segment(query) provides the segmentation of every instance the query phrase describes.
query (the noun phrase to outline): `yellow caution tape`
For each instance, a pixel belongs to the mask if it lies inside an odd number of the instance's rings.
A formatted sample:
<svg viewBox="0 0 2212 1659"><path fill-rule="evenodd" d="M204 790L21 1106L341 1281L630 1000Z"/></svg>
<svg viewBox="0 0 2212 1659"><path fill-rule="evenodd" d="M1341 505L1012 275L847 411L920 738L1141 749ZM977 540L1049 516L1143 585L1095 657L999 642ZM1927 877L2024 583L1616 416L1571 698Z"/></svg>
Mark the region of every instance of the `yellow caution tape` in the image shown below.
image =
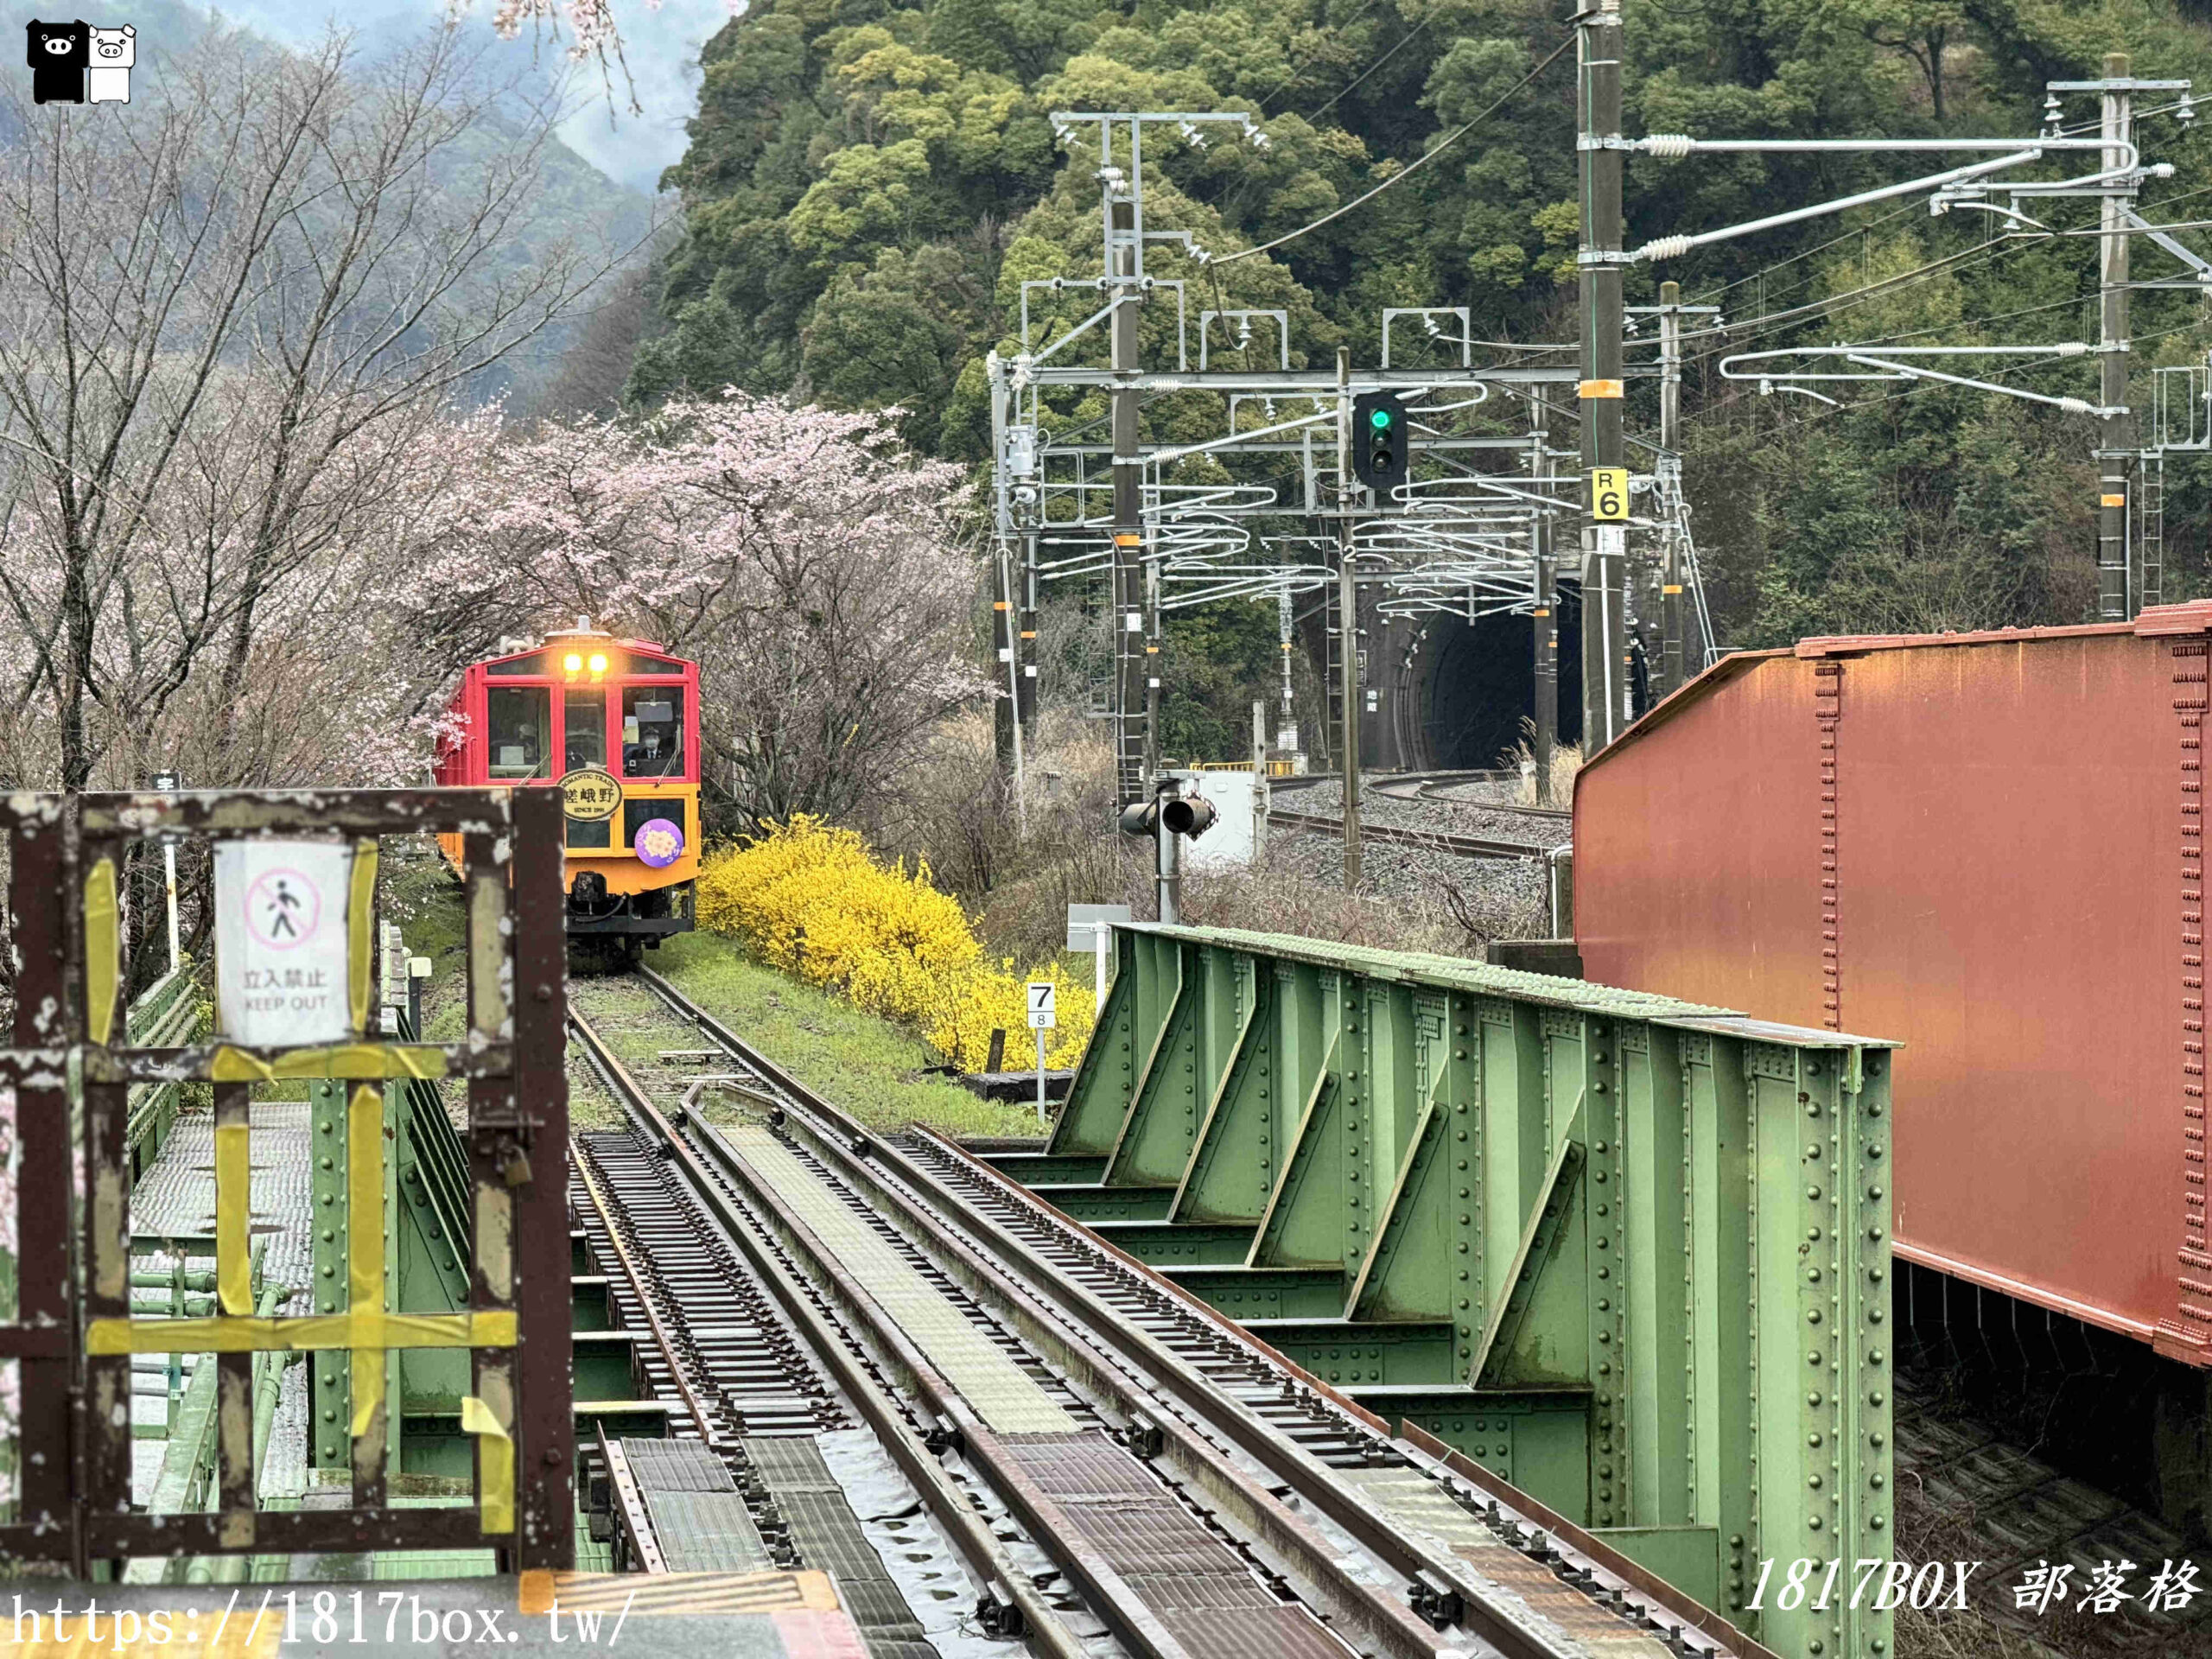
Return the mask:
<svg viewBox="0 0 2212 1659"><path fill-rule="evenodd" d="M103 1357L137 1353L294 1351L385 1349L512 1347L517 1341L517 1319L512 1310L489 1310L470 1313L425 1315L371 1313L293 1317L159 1319L96 1319L86 1325L86 1352Z"/></svg>
<svg viewBox="0 0 2212 1659"><path fill-rule="evenodd" d="M86 876L84 895L87 1033L94 1046L106 1046L112 1033L119 978L119 949L116 864L111 857L97 860Z"/></svg>
<svg viewBox="0 0 2212 1659"><path fill-rule="evenodd" d="M349 1373L353 1410L349 1433L356 1441L366 1434L384 1408L385 1397L386 1353L381 1349L354 1349L350 1355Z"/></svg>
<svg viewBox="0 0 2212 1659"><path fill-rule="evenodd" d="M1684 591L1683 587L1679 584L1668 583L1662 585L1662 593L1667 595L1679 595Z"/></svg>
<svg viewBox="0 0 2212 1659"><path fill-rule="evenodd" d="M467 1395L461 1401L461 1426L465 1433L479 1437L481 1529L488 1535L514 1531L515 1459L512 1438L490 1406L478 1396Z"/></svg>
<svg viewBox="0 0 2212 1659"><path fill-rule="evenodd" d="M371 1084L357 1084L350 1097L347 1117L347 1221L349 1309L353 1315L383 1316L385 1284L383 1239L384 1120L382 1091ZM385 1402L385 1367L383 1351L356 1344L351 1366L353 1412L351 1433L357 1439L365 1434Z"/></svg>
<svg viewBox="0 0 2212 1659"><path fill-rule="evenodd" d="M1584 399L1621 398L1624 396L1624 383L1620 379L1603 378L1581 380L1578 387L1579 397Z"/></svg>
<svg viewBox="0 0 2212 1659"><path fill-rule="evenodd" d="M347 918L351 1001L349 1026L353 1031L365 1033L374 976L374 898L378 864L378 842L372 837L356 842L352 861Z"/></svg>
<svg viewBox="0 0 2212 1659"><path fill-rule="evenodd" d="M445 1052L438 1046L363 1043L286 1051L271 1060L226 1045L219 1046L211 1057L209 1076L215 1082L268 1082L338 1077L386 1079L411 1078L435 1079L446 1075Z"/></svg>
<svg viewBox="0 0 2212 1659"><path fill-rule="evenodd" d="M234 1317L252 1315L254 1306L249 1246L251 1184L250 1129L246 1122L217 1124L213 1131L218 1283L219 1302L224 1313Z"/></svg>

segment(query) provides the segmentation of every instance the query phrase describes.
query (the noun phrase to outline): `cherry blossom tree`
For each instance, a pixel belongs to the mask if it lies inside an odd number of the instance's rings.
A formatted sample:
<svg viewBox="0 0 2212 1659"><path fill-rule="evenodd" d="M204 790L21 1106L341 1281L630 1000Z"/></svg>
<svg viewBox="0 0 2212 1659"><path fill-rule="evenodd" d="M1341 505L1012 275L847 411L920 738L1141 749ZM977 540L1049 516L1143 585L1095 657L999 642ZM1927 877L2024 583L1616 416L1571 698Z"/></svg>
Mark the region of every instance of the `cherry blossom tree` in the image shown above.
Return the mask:
<svg viewBox="0 0 2212 1659"><path fill-rule="evenodd" d="M971 647L978 568L956 466L914 461L898 443L888 412L855 415L730 393L717 400L680 400L643 419L550 423L484 450L468 482L423 504L418 525L436 518L441 551L410 577L436 599L417 612L424 655L465 660L505 634L526 634L582 614L618 631L654 639L701 663L703 766L711 791L726 791L741 825L808 812L849 819L893 785L946 713L989 692Z"/></svg>
<svg viewBox="0 0 2212 1659"><path fill-rule="evenodd" d="M330 658L338 639L298 605L340 594L393 535L389 503L410 489L456 405L488 368L561 315L613 261L613 251L523 244L555 109L515 113L514 89L487 83L460 36L436 30L384 58L365 60L340 36L304 55L214 35L169 62L121 122L107 108L20 108L1 124L18 135L0 157L0 759L16 784L142 783L188 709L207 726L188 744L197 783L288 782L287 767L314 764L248 717L270 696L271 654ZM497 108L506 141L487 149L480 127Z"/></svg>

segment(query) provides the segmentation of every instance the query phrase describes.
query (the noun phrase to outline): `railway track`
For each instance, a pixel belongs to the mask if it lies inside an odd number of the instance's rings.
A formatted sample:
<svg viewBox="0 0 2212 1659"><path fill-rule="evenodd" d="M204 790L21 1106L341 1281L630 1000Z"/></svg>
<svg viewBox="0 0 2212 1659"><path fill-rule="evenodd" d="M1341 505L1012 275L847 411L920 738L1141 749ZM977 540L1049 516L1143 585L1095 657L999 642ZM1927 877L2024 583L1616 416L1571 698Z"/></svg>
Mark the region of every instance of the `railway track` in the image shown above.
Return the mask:
<svg viewBox="0 0 2212 1659"><path fill-rule="evenodd" d="M1440 792L1474 785L1514 782L1516 774L1495 771L1455 771L1382 777L1367 780L1367 792L1382 798L1445 807L1460 806L1529 823L1527 837L1470 834L1452 830L1375 822L1363 817L1360 828L1363 840L1424 848L1467 858L1539 860L1567 837L1572 815L1564 810L1485 800L1469 800ZM1285 810L1269 811L1271 826L1340 836L1341 819L1332 815ZM1271 787L1278 792L1335 782L1332 775L1274 780Z"/></svg>
<svg viewBox="0 0 2212 1659"><path fill-rule="evenodd" d="M1541 859L1560 841L1559 834L1527 841L1421 830L1363 820L1360 826L1361 839L1422 847L1469 858ZM1267 820L1271 826L1335 836L1342 835L1341 819L1318 815L1272 811Z"/></svg>
<svg viewBox="0 0 2212 1659"><path fill-rule="evenodd" d="M1585 1540L1391 1437L1382 1425L933 1135L876 1135L810 1092L649 970L632 977L667 1013L643 1045L663 1062L632 1071L578 1007L571 1031L633 1122L628 1132L719 1225L854 1412L908 1451L899 1460L926 1504L939 1455L957 1470L968 1507L996 1507L1066 1605L1050 1605L1007 1560L961 1551L988 1608L1049 1651L1089 1613L1132 1654L1288 1656L1501 1654L1516 1659L1637 1658L1765 1650ZM718 1125L701 1108L709 1089L738 1103ZM957 1547L957 1516L931 1510ZM683 1297L674 1294L663 1322L683 1319Z"/></svg>

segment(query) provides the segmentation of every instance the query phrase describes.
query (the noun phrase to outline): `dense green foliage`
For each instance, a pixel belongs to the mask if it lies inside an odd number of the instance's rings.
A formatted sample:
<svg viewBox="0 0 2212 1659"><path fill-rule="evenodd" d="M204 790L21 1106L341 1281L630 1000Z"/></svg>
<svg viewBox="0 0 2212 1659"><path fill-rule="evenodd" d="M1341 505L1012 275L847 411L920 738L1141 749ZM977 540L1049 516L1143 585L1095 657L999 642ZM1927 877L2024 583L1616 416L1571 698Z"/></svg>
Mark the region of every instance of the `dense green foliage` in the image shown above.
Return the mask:
<svg viewBox="0 0 2212 1659"><path fill-rule="evenodd" d="M946 457L982 459L988 437L982 354L1015 349L1021 279L1096 273L1099 237L1094 150L1054 145L1052 109L1245 109L1263 116L1273 146L1186 146L1160 129L1146 156L1148 225L1186 229L1217 255L1294 231L1393 175L1465 123L1467 134L1402 186L1266 256L1208 268L1154 243L1154 274L1191 279L1192 308L1288 307L1294 362L1325 362L1340 342L1372 362L1384 305L1467 304L1488 341L1571 340L1576 211L1573 50L1528 77L1567 35L1561 7L1514 0L761 0L710 42L690 153L672 175L688 205L688 232L664 270L664 326L633 368L633 396L732 384L858 406L899 404L913 442ZM1812 631L2077 620L2094 601L2094 426L2082 416L1968 390L1854 388L1844 410L1722 383L1711 349L1693 359L1686 398L1688 482L1724 639L1750 644ZM2105 51L2132 50L2137 74L2212 79L2212 34L2162 3L2075 6L2027 0L1627 0L1629 130L1721 136L2028 134L2040 123L2043 81L2094 74ZM1630 278L1630 304L1650 303L1662 276L1726 310L1733 350L1848 339L2013 344L2092 338L2094 238L2011 235L1983 213L1932 217L1910 200L1719 246ZM1925 158L1876 156L1636 159L1629 181L1630 241L1719 226L1933 168ZM2211 188L2206 140L2164 117L2146 124L2145 155L2177 170L2145 198L2154 221L2186 221ZM2196 297L2149 292L2136 300L2139 405L2153 365L2203 359ZM2201 490L2186 464L2169 467L2169 598L2202 586ZM2008 375L2044 392L2093 393L2092 359ZM1152 303L1143 321L1148 361L1173 360L1173 305ZM1032 307L1033 344L1096 304L1086 288L1049 319ZM2139 275L2179 275L2171 257L2139 241ZM2093 225L2092 202L2053 204L2055 225ZM1236 645L1263 680L1264 627ZM1631 423L1647 433L1656 415L1639 388ZM1276 348L1262 326L1247 349L1261 361ZM2094 121L2094 99L2075 98L2066 118Z"/></svg>

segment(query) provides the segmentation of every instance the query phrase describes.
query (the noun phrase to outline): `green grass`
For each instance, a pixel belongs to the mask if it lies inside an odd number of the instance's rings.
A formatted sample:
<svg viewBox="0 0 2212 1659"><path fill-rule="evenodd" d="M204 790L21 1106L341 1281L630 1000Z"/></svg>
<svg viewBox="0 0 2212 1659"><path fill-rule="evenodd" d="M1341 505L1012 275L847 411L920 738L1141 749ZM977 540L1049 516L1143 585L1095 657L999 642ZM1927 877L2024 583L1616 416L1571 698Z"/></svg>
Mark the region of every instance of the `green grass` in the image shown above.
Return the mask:
<svg viewBox="0 0 2212 1659"><path fill-rule="evenodd" d="M925 1073L939 1058L912 1033L830 994L803 985L753 961L733 941L695 932L673 938L645 961L810 1088L871 1128L889 1131L919 1122L957 1136L1036 1136L1034 1108L985 1102L945 1077ZM460 885L428 838L386 842L378 893L385 919L399 924L410 953L430 957L434 968L423 998L426 1039L457 1041L465 1027L466 924ZM626 1120L580 1058L571 1056L572 1120L578 1128L617 1127ZM1009 1065L1027 1065L1022 1033L1009 1033ZM1090 970L1090 957L1071 954L1071 969Z"/></svg>
<svg viewBox="0 0 2212 1659"><path fill-rule="evenodd" d="M378 897L382 919L399 925L410 955L429 957L433 966L423 1001L425 1040L456 1041L465 1033L466 914L461 884L429 836L387 839L380 860Z"/></svg>
<svg viewBox="0 0 2212 1659"><path fill-rule="evenodd" d="M871 1128L889 1131L918 1122L957 1136L1037 1135L1034 1109L984 1101L945 1077L924 1073L938 1058L917 1036L825 992L798 983L749 959L734 943L709 935L690 934L674 938L647 960L670 981L810 1088Z"/></svg>

